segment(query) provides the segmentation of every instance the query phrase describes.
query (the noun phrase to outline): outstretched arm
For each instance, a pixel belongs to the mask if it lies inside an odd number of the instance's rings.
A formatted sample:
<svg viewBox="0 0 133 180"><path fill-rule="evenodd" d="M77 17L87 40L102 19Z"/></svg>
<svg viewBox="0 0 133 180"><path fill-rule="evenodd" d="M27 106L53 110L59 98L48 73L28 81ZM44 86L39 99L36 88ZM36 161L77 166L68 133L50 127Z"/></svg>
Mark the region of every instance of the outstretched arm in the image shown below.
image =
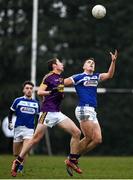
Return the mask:
<svg viewBox="0 0 133 180"><path fill-rule="evenodd" d="M117 50L116 49L114 55L111 51L110 53L111 57L112 60L109 68L107 73L101 73L100 76L100 80L103 81L109 79L113 77L115 71L115 67L116 61L118 54Z"/></svg>
<svg viewBox="0 0 133 180"><path fill-rule="evenodd" d="M65 79L64 80L64 84L65 86L69 86L73 85L73 82L71 78L70 77Z"/></svg>

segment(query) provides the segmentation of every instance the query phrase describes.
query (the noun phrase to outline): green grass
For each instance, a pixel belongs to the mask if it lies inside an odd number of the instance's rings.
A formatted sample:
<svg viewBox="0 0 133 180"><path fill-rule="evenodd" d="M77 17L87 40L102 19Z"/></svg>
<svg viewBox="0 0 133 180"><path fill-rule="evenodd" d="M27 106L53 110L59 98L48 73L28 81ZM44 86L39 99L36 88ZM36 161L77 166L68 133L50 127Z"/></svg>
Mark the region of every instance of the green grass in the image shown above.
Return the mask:
<svg viewBox="0 0 133 180"><path fill-rule="evenodd" d="M78 179L133 179L133 157L91 157L85 156L87 157L81 157L80 164L80 166L83 170L83 174L79 175L79 174L74 173L74 176L72 178L68 176L65 169L64 162L65 157L55 156L50 157L48 156L30 156L27 161L25 165L25 170L23 175L19 174L18 173L17 179L71 179L69 178ZM7 179L11 178L10 173L11 163L13 159L13 156L5 155L0 155L0 179Z"/></svg>

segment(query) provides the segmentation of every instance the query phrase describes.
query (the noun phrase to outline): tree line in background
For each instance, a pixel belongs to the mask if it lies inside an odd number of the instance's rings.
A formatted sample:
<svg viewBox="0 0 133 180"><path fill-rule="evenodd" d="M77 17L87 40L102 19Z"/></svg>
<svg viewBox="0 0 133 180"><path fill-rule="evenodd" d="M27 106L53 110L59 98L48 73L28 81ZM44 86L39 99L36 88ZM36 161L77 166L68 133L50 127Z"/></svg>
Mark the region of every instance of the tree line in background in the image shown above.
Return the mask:
<svg viewBox="0 0 133 180"><path fill-rule="evenodd" d="M65 0L39 0L38 23L38 33L37 66L37 85L39 85L43 76L48 72L47 67L45 62L53 57L59 57L65 64L65 69L64 76L67 77L76 73L82 72L82 65L85 59L89 57L94 57L96 61L96 71L100 72L104 72L107 70L110 63L110 57L109 52L118 49L119 54L115 76L112 80L105 83L100 84L100 87L115 88L132 88L132 72L133 62L132 58L133 54L133 43L132 38L133 20L133 2L130 0L125 1L123 0L111 1L100 0L90 1L86 0L82 1L78 0L71 1ZM1 122L8 113L9 108L13 99L22 95L22 90L21 85L25 80L30 79L31 61L31 52L32 16L32 1L20 0L0 0L0 81L1 85L0 92L0 116ZM133 155L133 149L132 137L133 131L133 117L132 113L133 99L132 94L99 94L98 96L99 106L97 110L100 123L102 127L103 139L103 144L89 154L110 155ZM52 147L56 147L53 153L57 154L66 153L68 150L69 141L70 137L63 132L59 131L55 128L53 131L49 130L50 134ZM64 112L76 122L74 114L74 109L77 102L77 98L75 94L66 94L62 107ZM105 18L100 20L95 19L91 14L91 9L96 4L103 4L107 9L107 14ZM8 140L6 139L1 130L0 134L1 138L0 149L5 152L4 149L8 150L7 146ZM36 151L39 153L44 152L42 146ZM1 144L5 141L5 145ZM44 145L45 148L45 141L43 141ZM70 107L72 111L70 113ZM64 145L64 139L66 140Z"/></svg>

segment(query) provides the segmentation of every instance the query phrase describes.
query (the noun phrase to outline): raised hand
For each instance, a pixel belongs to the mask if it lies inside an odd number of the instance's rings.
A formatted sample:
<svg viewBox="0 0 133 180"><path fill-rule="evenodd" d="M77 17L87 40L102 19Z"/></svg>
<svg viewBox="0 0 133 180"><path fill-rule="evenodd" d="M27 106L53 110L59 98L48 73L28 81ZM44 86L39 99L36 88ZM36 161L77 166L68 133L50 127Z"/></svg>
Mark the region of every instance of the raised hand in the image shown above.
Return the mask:
<svg viewBox="0 0 133 180"><path fill-rule="evenodd" d="M110 53L112 61L114 61L115 62L117 58L118 54L118 51L116 49L114 55L111 51Z"/></svg>

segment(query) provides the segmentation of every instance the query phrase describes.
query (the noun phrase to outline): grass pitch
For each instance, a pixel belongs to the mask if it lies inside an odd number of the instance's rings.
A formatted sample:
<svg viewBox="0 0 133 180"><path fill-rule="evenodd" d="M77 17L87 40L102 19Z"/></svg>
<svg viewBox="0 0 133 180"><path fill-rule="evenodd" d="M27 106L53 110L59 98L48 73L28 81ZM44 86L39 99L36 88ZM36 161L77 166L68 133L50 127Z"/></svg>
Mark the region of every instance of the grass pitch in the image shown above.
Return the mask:
<svg viewBox="0 0 133 180"><path fill-rule="evenodd" d="M80 166L83 171L83 174L79 174L75 173L73 177L68 176L67 172L66 171L64 163L65 157L55 156L50 157L48 156L35 156L31 155L28 159L25 165L24 171L23 175L19 174L18 175L15 179L67 179L133 179L133 157L91 157L87 156L81 157L80 162ZM8 179L12 178L10 174L11 163L14 158L12 157L14 156L4 155L0 155L0 179Z"/></svg>

